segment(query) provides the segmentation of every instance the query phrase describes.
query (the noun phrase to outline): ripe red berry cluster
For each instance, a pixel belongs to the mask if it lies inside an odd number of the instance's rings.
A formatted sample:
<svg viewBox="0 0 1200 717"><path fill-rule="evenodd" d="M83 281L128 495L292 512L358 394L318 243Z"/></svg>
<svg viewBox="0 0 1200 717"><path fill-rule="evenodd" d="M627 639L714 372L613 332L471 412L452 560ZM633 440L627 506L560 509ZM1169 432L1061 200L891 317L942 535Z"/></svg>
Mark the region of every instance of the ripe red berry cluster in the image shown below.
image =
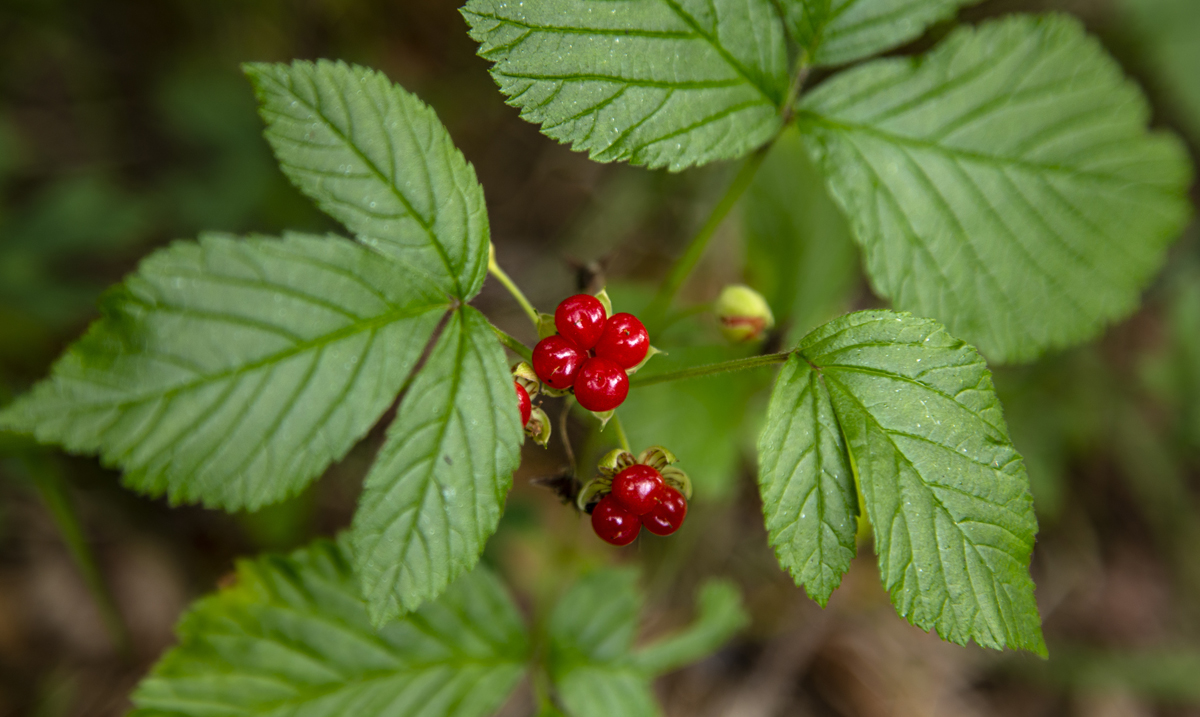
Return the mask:
<svg viewBox="0 0 1200 717"><path fill-rule="evenodd" d="M643 526L656 535L664 536L674 533L683 522L687 512L687 503L683 494L666 483L659 472L649 465L635 464L623 470L613 478L611 492L595 505L591 518L593 528L598 537L613 545L626 546L635 539Z"/></svg>
<svg viewBox="0 0 1200 717"><path fill-rule="evenodd" d="M650 347L648 334L641 321L629 313L618 313L608 318L603 304L594 296L579 294L566 299L559 304L554 315L555 327L558 333L539 342L533 352L532 360L534 371L542 382L556 390L573 389L576 399L583 408L595 412L615 410L625 399L629 389L627 370L635 367L645 359Z"/></svg>

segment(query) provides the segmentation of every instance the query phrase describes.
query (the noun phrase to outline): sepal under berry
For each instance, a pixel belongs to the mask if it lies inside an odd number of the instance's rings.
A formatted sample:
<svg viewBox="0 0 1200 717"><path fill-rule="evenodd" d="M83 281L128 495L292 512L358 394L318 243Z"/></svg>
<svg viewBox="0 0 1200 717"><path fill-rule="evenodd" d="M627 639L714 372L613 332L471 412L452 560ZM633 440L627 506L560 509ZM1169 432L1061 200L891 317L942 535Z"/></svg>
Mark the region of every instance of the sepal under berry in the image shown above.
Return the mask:
<svg viewBox="0 0 1200 717"><path fill-rule="evenodd" d="M691 500L693 491L691 482L686 472L674 466L668 466L660 470L664 481L669 486L680 492L687 500Z"/></svg>
<svg viewBox="0 0 1200 717"><path fill-rule="evenodd" d="M636 462L651 467L660 472L666 467L678 462L677 457L671 452L662 446L654 445L642 451L637 458Z"/></svg>
<svg viewBox="0 0 1200 717"><path fill-rule="evenodd" d="M537 326L539 340L558 334L555 324L555 320L553 315L544 313L539 311Z"/></svg>
<svg viewBox="0 0 1200 717"><path fill-rule="evenodd" d="M541 407L536 406L532 408L530 420L525 424L524 429L526 435L530 437L533 441L544 448L547 446L551 436L551 423L547 415Z"/></svg>
<svg viewBox="0 0 1200 717"><path fill-rule="evenodd" d="M599 462L597 467L599 472L604 476L610 479L623 470L637 463L638 459L630 452L619 448L611 451L604 456Z"/></svg>
<svg viewBox="0 0 1200 717"><path fill-rule="evenodd" d="M611 299L607 293L606 288L603 288L593 296L601 303L604 308L606 317L611 317L613 314L613 308Z"/></svg>
<svg viewBox="0 0 1200 717"><path fill-rule="evenodd" d="M591 513L587 506L596 504L601 499L605 496L611 493L611 477L605 476L597 476L583 486L580 490L575 500L576 506L580 512Z"/></svg>
<svg viewBox="0 0 1200 717"><path fill-rule="evenodd" d="M631 376L647 364L650 359L659 354L666 356L669 354L668 353L655 347L651 344L646 355L640 362L631 368L626 369L626 374Z"/></svg>
<svg viewBox="0 0 1200 717"><path fill-rule="evenodd" d="M603 431L607 424L615 414L615 409L599 412L595 411L589 411L600 423L600 430Z"/></svg>
<svg viewBox="0 0 1200 717"><path fill-rule="evenodd" d="M513 367L511 372L515 382L524 388L531 399L536 397L543 390L543 385L533 368L528 362L520 362Z"/></svg>

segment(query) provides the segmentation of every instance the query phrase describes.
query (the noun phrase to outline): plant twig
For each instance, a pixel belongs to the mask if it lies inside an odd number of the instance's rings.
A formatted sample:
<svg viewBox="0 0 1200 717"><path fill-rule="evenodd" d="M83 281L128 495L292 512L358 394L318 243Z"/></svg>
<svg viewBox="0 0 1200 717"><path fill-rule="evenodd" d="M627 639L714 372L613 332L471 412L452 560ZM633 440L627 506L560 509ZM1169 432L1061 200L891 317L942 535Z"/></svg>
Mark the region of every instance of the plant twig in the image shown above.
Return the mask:
<svg viewBox="0 0 1200 717"><path fill-rule="evenodd" d="M527 361L532 361L532 353L531 349L518 340L494 325L490 326L502 344Z"/></svg>
<svg viewBox="0 0 1200 717"><path fill-rule="evenodd" d="M646 376L635 376L630 379L631 388L640 387L662 383L723 373L750 369L785 362L791 355L791 351L778 353L756 356L694 367L673 372Z"/></svg>
<svg viewBox="0 0 1200 717"><path fill-rule="evenodd" d="M489 257L488 270L509 292L517 301L536 329L539 323L538 313L523 293L512 280L499 266L495 259L495 253L494 246L489 246Z"/></svg>
<svg viewBox="0 0 1200 717"><path fill-rule="evenodd" d="M612 418L612 422L621 448L626 451L632 453L631 447L624 429L618 415L614 412Z"/></svg>

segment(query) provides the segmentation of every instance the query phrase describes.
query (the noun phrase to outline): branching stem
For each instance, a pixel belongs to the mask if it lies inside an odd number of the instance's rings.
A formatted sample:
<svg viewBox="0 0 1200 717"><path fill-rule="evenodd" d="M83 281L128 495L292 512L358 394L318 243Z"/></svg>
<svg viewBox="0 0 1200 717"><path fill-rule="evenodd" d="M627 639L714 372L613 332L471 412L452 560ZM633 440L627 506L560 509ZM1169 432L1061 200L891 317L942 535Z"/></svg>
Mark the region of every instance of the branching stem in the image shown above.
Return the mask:
<svg viewBox="0 0 1200 717"><path fill-rule="evenodd" d="M489 248L489 257L488 270L509 292L517 301L530 320L536 330L539 324L538 313L516 284L511 279L499 266L495 258L494 246Z"/></svg>
<svg viewBox="0 0 1200 717"><path fill-rule="evenodd" d="M635 376L630 379L631 387L640 387L662 383L750 369L785 362L790 356L792 352L782 352L693 367L673 372L641 377Z"/></svg>
<svg viewBox="0 0 1200 717"><path fill-rule="evenodd" d="M518 340L494 325L491 325L492 330L497 336L502 344L520 356L526 361L532 361L532 353L531 349Z"/></svg>
<svg viewBox="0 0 1200 717"><path fill-rule="evenodd" d="M626 451L632 453L631 447L624 429L619 417L614 411L611 421L613 425L621 448Z"/></svg>

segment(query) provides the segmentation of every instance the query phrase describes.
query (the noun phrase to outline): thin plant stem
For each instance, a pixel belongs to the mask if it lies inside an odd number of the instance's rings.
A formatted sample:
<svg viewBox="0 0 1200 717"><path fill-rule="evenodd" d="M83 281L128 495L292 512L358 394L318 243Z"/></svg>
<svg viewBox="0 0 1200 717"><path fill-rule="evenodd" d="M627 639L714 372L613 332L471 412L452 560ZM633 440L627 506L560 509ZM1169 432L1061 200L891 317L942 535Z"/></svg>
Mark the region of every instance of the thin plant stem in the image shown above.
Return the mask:
<svg viewBox="0 0 1200 717"><path fill-rule="evenodd" d="M518 340L494 325L490 326L502 344L520 356L526 361L532 361L532 353L531 349Z"/></svg>
<svg viewBox="0 0 1200 717"><path fill-rule="evenodd" d="M519 304L536 329L539 323L538 313L516 284L512 280L499 266L495 259L494 247L490 247L488 270L509 292Z"/></svg>
<svg viewBox="0 0 1200 717"><path fill-rule="evenodd" d="M619 417L614 411L612 418L612 422L621 448L626 451L632 453L629 441Z"/></svg>
<svg viewBox="0 0 1200 717"><path fill-rule="evenodd" d="M662 383L750 369L784 362L791 356L791 352L781 352L704 365L673 372L641 377L635 376L630 379L631 388L636 387L642 387Z"/></svg>
<svg viewBox="0 0 1200 717"><path fill-rule="evenodd" d="M742 165L724 194L680 257L676 260L660 287L646 314L646 323L651 329L652 336L659 328L676 294L702 257L712 237L750 184L772 146L773 141L757 149Z"/></svg>

